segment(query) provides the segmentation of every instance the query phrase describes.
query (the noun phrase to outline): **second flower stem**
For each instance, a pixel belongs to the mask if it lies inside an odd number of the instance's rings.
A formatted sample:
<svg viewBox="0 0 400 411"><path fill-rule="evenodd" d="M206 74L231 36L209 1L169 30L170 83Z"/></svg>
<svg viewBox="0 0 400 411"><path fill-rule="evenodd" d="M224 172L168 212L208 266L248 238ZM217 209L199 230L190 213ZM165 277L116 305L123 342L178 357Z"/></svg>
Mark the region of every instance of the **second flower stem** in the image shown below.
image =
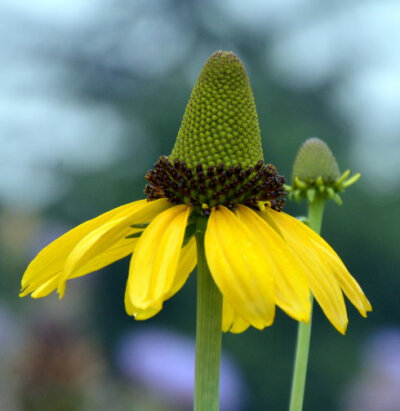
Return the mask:
<svg viewBox="0 0 400 411"><path fill-rule="evenodd" d="M295 360L292 383L289 411L301 411L303 407L305 387L307 368L311 335L312 319L312 307L311 305L310 323L300 322L298 326L298 330L296 347ZM320 234L324 209L325 200L317 198L312 203L308 202L308 223L310 228L314 230L318 234Z"/></svg>
<svg viewBox="0 0 400 411"><path fill-rule="evenodd" d="M320 198L316 197L314 201L310 203L309 201L308 204L308 226L318 234L322 233L321 232L321 230L324 208L325 204L325 200Z"/></svg>
<svg viewBox="0 0 400 411"><path fill-rule="evenodd" d="M206 219L200 219L197 224L198 228L196 235L198 265L197 266L197 314L196 337L195 380L194 411L219 411L219 384L220 366L222 334L221 330L222 326L222 296L213 279L207 264L204 245L204 236Z"/></svg>

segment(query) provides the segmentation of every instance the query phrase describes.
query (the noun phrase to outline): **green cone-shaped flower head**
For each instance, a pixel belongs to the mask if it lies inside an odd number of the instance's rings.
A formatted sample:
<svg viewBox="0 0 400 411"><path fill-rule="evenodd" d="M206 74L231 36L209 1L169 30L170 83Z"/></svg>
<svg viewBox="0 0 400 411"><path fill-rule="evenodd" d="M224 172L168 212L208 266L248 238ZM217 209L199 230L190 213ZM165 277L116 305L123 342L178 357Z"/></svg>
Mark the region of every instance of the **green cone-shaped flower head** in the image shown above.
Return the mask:
<svg viewBox="0 0 400 411"><path fill-rule="evenodd" d="M146 196L150 201L165 197L174 204L186 204L192 206L195 213L208 216L214 207L223 206L233 210L241 203L256 209L267 206L279 211L284 207L284 178L280 176L273 165L264 163L259 126L253 97L248 78L241 61L231 52L218 51L211 56L203 68L189 100L175 145L169 157L162 156L146 176L148 183L145 189Z"/></svg>
<svg viewBox="0 0 400 411"><path fill-rule="evenodd" d="M206 166L216 166L223 163L226 167L234 166L239 164L243 167L254 166L259 160L263 160L260 132L253 95L245 69L241 61L234 53L223 51L217 51L209 59L204 66L193 90L185 112L175 145L169 158L184 161L188 167L193 168L200 163Z"/></svg>
<svg viewBox="0 0 400 411"><path fill-rule="evenodd" d="M326 182L332 182L336 180L340 177L340 171L336 160L328 145L323 141L317 138L311 138L306 140L299 150L293 166L293 176L305 181L316 181L319 176Z"/></svg>
<svg viewBox="0 0 400 411"><path fill-rule="evenodd" d="M303 198L307 198L309 202L314 202L317 198L325 200L332 199L339 205L343 204L339 194L359 179L360 174L358 173L350 177L350 170L346 170L343 174L341 174L336 160L333 154L325 142L317 138L310 138L303 143L299 150L294 163L293 172L292 185L286 187L289 192L289 197L299 201Z"/></svg>

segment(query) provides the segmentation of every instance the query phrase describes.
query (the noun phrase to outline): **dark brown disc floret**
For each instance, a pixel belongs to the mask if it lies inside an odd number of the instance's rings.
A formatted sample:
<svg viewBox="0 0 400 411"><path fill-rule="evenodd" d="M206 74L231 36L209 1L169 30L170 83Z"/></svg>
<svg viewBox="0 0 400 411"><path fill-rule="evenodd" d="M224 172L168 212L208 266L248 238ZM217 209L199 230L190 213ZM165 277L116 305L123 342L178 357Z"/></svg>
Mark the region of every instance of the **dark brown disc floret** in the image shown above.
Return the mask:
<svg viewBox="0 0 400 411"><path fill-rule="evenodd" d="M275 210L282 211L285 201L283 197L286 193L283 185L285 181L284 177L278 174L275 166L260 161L253 167L242 168L240 164L233 167L225 167L222 163L215 167L208 167L198 163L194 169L187 167L186 163L178 160L171 161L165 156L161 156L153 168L145 175L148 182L145 189L145 194L150 201L161 198L167 198L170 202L178 204L186 204L192 206L203 215L208 215L211 208L222 204L232 210L240 203L257 209L260 201L266 204Z"/></svg>

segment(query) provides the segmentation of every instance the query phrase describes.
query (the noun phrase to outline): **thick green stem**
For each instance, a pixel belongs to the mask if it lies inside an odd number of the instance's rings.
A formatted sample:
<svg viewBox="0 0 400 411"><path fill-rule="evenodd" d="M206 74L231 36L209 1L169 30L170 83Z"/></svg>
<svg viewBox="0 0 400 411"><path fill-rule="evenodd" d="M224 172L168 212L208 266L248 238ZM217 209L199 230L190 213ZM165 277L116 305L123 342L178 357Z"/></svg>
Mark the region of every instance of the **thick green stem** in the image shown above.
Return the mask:
<svg viewBox="0 0 400 411"><path fill-rule="evenodd" d="M194 411L219 411L219 383L221 348L222 334L221 330L222 324L222 296L219 290L215 284L208 267L205 255L204 242L204 234L206 221L203 220L198 223L198 231L196 232L197 252L197 256L198 260L197 265L197 308L195 377Z"/></svg>
<svg viewBox="0 0 400 411"><path fill-rule="evenodd" d="M298 330L296 348L294 369L293 373L291 394L289 410L292 411L300 411L303 409L303 405L307 368L311 335L312 319L312 311L311 311L309 323L300 322L298 326ZM317 198L313 202L308 202L308 223L311 229L320 234L324 209L325 200Z"/></svg>

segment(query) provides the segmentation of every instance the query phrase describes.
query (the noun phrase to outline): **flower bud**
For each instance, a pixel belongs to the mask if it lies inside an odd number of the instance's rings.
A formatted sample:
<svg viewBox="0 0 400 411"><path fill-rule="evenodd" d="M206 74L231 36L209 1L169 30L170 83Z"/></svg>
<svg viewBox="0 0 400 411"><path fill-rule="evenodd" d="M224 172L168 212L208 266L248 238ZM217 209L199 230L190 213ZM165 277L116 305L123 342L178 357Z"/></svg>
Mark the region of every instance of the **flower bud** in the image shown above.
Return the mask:
<svg viewBox="0 0 400 411"><path fill-rule="evenodd" d="M289 193L289 198L293 198L298 202L304 197L311 203L318 199L331 199L339 205L342 205L342 200L338 193L353 184L362 176L358 173L348 178L351 170L347 170L341 175L336 159L333 154L325 142L317 138L310 138L303 143L298 152L293 166L292 185L285 187Z"/></svg>

